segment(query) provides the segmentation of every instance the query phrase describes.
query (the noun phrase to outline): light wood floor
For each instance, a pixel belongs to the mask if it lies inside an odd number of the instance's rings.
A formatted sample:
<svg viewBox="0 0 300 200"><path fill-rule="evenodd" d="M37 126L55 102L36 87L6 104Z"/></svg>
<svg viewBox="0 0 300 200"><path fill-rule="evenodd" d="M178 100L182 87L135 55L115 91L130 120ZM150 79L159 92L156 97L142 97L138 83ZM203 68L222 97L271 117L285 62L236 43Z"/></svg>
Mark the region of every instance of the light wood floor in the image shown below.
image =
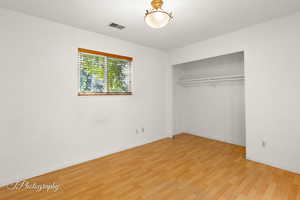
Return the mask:
<svg viewBox="0 0 300 200"><path fill-rule="evenodd" d="M62 200L132 200L227 200L235 199L240 200L300 200L300 175L253 162L244 159L245 149L242 147L186 134L182 134L173 139L165 139L136 148L54 172L27 181L39 183L50 183L54 182L61 185L61 189L57 192L9 191L6 187L0 188L0 200L45 200L49 199Z"/></svg>

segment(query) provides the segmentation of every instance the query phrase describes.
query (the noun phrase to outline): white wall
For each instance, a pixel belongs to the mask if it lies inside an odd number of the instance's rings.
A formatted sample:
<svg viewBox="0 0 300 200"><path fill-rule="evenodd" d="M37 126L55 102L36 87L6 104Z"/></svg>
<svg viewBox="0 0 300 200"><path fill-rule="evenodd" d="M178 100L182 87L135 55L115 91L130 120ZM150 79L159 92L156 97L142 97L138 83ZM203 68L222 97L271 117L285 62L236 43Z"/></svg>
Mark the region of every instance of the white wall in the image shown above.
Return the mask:
<svg viewBox="0 0 300 200"><path fill-rule="evenodd" d="M0 9L0 53L1 57L0 76L1 97L0 102L0 164L0 185L11 183L24 178L34 176L125 149L163 138L167 136L166 113L167 54L161 51L66 26L45 20ZM134 57L133 65L134 73L133 96L113 96L81 97L77 96L78 77L77 68L77 51L79 47ZM140 129L145 127L145 133L136 134L136 128Z"/></svg>
<svg viewBox="0 0 300 200"><path fill-rule="evenodd" d="M184 130L184 121L183 116L185 101L186 91L184 87L180 84L178 84L179 79L184 75L184 72L181 67L174 67L173 70L172 74L173 80L173 86L172 91L173 89L172 97L172 101L173 105L172 110L172 115L173 124L172 122L173 128L172 126L173 135L179 134L182 133L186 133L188 132Z"/></svg>
<svg viewBox="0 0 300 200"><path fill-rule="evenodd" d="M177 80L174 84L174 127L175 133L183 132L223 141L239 145L245 146L245 119L244 96L244 85L243 81L218 82L196 85L184 87L177 81L181 79L200 78L217 76L236 75L243 75L244 64L243 53L237 53L193 62L176 65L174 71L174 79Z"/></svg>
<svg viewBox="0 0 300 200"><path fill-rule="evenodd" d="M300 173L299 145L300 143L300 108L299 104L300 100L300 82L299 78L300 70L300 61L299 57L300 47L300 13L258 25L202 42L197 43L183 48L173 50L171 53L171 64L178 64L235 52L245 51L245 73L246 77L245 88L246 114L246 135L247 157L248 159L261 162L281 168ZM264 149L261 144L264 139L268 143Z"/></svg>

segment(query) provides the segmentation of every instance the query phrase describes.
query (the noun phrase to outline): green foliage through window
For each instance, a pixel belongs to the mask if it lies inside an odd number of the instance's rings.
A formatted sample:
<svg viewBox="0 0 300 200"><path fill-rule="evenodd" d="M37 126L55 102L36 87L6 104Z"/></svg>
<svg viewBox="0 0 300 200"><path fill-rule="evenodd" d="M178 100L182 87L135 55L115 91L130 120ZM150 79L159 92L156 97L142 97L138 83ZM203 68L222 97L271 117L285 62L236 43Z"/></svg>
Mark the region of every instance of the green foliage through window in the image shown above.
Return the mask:
<svg viewBox="0 0 300 200"><path fill-rule="evenodd" d="M131 92L130 83L131 83L130 78L130 70L131 62L128 60L119 59L119 58L108 57L100 55L96 55L87 53L79 52L80 76L80 93L126 93Z"/></svg>

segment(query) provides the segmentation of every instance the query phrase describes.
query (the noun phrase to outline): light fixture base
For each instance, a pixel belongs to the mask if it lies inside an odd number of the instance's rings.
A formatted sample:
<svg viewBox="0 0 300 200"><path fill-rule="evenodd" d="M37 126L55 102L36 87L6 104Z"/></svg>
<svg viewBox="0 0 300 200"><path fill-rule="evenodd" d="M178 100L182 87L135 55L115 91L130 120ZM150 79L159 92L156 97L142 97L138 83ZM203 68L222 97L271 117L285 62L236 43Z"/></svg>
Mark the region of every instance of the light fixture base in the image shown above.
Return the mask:
<svg viewBox="0 0 300 200"><path fill-rule="evenodd" d="M163 1L161 0L153 0L151 3L151 4L154 9L158 9L162 7L163 3Z"/></svg>

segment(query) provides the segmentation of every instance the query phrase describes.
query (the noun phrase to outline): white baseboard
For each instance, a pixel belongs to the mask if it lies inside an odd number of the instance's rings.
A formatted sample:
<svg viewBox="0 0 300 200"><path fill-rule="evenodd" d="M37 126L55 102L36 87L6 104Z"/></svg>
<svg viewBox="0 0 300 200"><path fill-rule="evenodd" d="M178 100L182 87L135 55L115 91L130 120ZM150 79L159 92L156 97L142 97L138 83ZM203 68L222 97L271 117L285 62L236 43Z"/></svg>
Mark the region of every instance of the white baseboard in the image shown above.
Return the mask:
<svg viewBox="0 0 300 200"><path fill-rule="evenodd" d="M255 159L253 159L246 155L246 159L250 161L251 161L262 164L267 165L271 167L272 167L283 170L294 173L299 174L300 174L300 171L296 169L294 169L290 167L279 164L274 163L267 161L263 161Z"/></svg>

